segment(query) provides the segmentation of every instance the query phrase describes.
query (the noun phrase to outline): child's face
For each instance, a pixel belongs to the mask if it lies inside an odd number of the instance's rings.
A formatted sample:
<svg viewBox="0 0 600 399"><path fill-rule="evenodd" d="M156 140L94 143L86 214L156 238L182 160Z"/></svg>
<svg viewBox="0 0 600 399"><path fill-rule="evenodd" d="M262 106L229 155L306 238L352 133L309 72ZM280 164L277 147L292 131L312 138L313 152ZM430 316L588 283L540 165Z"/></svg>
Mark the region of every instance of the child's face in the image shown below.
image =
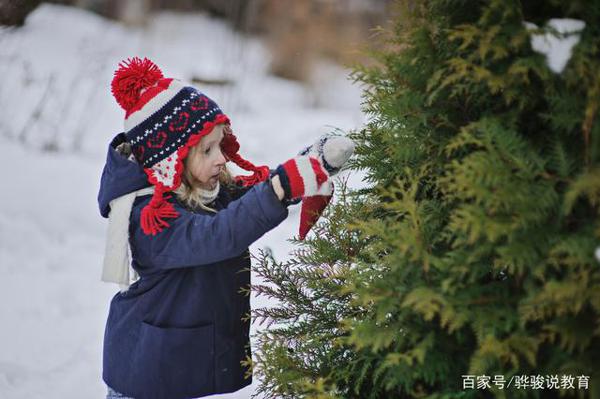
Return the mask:
<svg viewBox="0 0 600 399"><path fill-rule="evenodd" d="M197 145L191 149L186 160L186 166L193 181L191 182L194 186L210 190L215 188L219 180L220 173L226 162L226 159L221 150L221 142L223 138L223 124L216 126L211 133L203 137Z"/></svg>

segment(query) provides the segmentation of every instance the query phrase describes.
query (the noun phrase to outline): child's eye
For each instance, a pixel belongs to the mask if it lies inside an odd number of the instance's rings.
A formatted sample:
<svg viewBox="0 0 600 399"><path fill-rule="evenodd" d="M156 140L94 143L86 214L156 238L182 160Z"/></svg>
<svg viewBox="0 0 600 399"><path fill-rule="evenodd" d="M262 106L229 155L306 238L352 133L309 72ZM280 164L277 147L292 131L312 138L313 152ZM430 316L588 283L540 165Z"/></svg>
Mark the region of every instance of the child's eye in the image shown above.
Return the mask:
<svg viewBox="0 0 600 399"><path fill-rule="evenodd" d="M210 151L210 147L208 148L204 151L205 154L209 154Z"/></svg>

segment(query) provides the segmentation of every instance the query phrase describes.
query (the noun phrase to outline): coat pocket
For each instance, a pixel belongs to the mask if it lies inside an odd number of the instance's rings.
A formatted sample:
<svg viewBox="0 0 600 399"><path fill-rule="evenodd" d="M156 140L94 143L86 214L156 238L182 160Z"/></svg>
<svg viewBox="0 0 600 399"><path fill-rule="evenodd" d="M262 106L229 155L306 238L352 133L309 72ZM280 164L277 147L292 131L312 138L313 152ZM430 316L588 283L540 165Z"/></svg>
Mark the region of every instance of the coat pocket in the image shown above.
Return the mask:
<svg viewBox="0 0 600 399"><path fill-rule="evenodd" d="M133 383L140 391L140 397L151 397L164 398L191 396L196 395L201 392L211 392L214 387L214 328L212 324L191 328L163 328L142 322L139 338L133 358L132 371Z"/></svg>

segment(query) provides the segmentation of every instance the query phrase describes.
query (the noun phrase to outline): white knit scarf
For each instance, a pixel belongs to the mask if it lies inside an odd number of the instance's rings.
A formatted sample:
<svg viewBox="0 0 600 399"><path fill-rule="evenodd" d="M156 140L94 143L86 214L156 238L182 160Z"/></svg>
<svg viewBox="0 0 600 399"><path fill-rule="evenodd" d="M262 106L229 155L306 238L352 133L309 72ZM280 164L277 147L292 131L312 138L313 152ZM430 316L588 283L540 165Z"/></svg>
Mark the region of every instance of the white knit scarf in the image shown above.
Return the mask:
<svg viewBox="0 0 600 399"><path fill-rule="evenodd" d="M220 189L220 184L218 180L215 188L211 190L207 190L200 188L197 189L197 192L200 198L201 203L205 205L207 205L214 201L217 197Z"/></svg>

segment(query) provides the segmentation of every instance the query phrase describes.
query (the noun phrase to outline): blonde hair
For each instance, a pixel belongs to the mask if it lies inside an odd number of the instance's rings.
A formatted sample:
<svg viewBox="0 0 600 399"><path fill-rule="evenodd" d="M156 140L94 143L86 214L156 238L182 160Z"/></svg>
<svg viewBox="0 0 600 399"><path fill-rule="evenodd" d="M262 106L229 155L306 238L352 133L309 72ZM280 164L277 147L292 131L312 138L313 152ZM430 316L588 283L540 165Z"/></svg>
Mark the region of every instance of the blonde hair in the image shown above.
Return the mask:
<svg viewBox="0 0 600 399"><path fill-rule="evenodd" d="M194 186L190 183L194 180L188 167L188 160L194 158L200 149L199 145L190 148L187 156L183 162L184 167L181 179L181 183L177 189L173 191L179 200L190 209L201 209L216 213L216 210L205 205L201 201L201 197L200 193L202 189ZM225 165L219 174L219 183L222 185L228 185L233 183L233 177ZM224 124L219 124L214 128L223 128Z"/></svg>

